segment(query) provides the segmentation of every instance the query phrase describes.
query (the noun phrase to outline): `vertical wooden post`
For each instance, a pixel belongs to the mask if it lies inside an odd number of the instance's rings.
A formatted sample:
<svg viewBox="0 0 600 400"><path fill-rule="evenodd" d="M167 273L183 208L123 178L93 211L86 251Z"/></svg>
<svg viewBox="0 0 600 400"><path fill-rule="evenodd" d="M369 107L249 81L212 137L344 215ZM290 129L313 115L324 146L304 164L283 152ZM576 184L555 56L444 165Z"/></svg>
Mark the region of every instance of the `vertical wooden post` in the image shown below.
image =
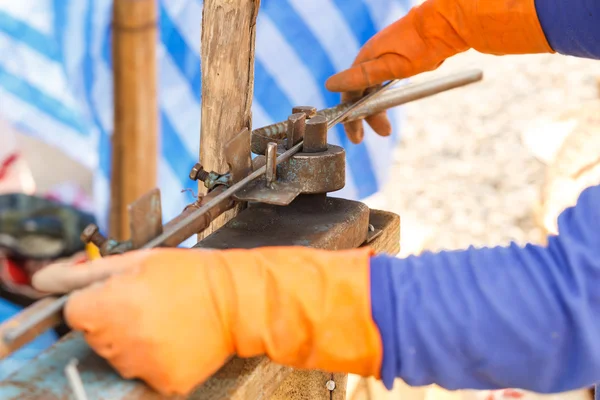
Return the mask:
<svg viewBox="0 0 600 400"><path fill-rule="evenodd" d="M127 239L129 235L127 205L157 186L157 177L158 117L156 52L157 30L157 0L115 0L113 7L113 53L114 87L114 130L112 142L111 203L110 226L110 236L119 239Z"/></svg>
<svg viewBox="0 0 600 400"><path fill-rule="evenodd" d="M245 127L251 130L251 111L254 81L254 59L256 20L261 0L205 0L203 5L201 50L202 82L202 120L200 146L200 159L204 169L225 173L228 168L223 154L224 145ZM233 217L240 209L234 209L224 214L213 222L211 226L201 234L200 238L206 237ZM204 185L200 184L199 191L205 191Z"/></svg>

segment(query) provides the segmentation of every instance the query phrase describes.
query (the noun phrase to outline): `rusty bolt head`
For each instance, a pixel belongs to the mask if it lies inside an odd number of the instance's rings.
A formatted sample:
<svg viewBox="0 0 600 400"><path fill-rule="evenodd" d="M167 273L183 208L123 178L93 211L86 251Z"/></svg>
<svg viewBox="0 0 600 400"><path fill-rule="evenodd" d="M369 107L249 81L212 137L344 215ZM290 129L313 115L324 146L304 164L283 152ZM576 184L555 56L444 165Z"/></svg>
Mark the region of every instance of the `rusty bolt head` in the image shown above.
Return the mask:
<svg viewBox="0 0 600 400"><path fill-rule="evenodd" d="M189 174L189 178L194 181L195 181L198 179L198 175L203 169L201 164L200 163L196 163L192 168Z"/></svg>
<svg viewBox="0 0 600 400"><path fill-rule="evenodd" d="M80 238L83 243L87 244L92 243L98 246L102 244L101 242L107 240L100 234L100 230L97 226L93 224L89 224L81 233Z"/></svg>
<svg viewBox="0 0 600 400"><path fill-rule="evenodd" d="M191 170L189 176L190 179L194 181L200 180L201 181L205 181L207 177L208 178L209 174L204 170L202 165L200 163L196 163Z"/></svg>

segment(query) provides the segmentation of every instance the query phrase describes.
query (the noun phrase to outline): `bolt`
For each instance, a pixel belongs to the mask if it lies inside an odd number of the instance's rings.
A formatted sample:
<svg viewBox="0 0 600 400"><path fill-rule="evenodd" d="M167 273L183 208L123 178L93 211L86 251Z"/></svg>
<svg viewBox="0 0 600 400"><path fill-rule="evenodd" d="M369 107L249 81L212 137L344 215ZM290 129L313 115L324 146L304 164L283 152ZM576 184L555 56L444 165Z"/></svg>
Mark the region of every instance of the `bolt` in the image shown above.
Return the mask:
<svg viewBox="0 0 600 400"><path fill-rule="evenodd" d="M99 227L94 224L89 224L80 235L80 238L85 244L92 243L100 248L106 243L107 239L99 231Z"/></svg>
<svg viewBox="0 0 600 400"><path fill-rule="evenodd" d="M375 230L374 226L371 224L369 224L369 228L368 226L370 232L374 232Z"/></svg>
<svg viewBox="0 0 600 400"><path fill-rule="evenodd" d="M326 382L326 388L330 391L331 391L335 390L336 386L335 382L332 380L330 380Z"/></svg>
<svg viewBox="0 0 600 400"><path fill-rule="evenodd" d="M194 181L204 181L208 178L209 174L208 172L204 170L202 165L200 163L196 163L192 168L189 175L189 178Z"/></svg>

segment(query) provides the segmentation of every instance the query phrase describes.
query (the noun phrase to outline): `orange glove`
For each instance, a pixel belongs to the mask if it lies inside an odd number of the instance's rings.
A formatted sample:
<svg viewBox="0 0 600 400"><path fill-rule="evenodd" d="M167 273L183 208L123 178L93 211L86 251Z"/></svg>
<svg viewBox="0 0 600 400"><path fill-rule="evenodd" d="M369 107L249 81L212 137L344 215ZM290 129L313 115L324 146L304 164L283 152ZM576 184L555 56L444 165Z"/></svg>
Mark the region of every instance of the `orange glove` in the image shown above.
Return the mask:
<svg viewBox="0 0 600 400"><path fill-rule="evenodd" d="M484 53L499 55L514 54L552 53L537 17L534 0L429 0L412 9L406 16L389 26L369 40L361 50L351 68L333 76L326 83L327 90L343 93L342 100L347 101L364 96L367 89L379 85L387 80L407 78L437 68L449 57L472 48ZM388 136L391 132L391 126L385 112L367 118L367 121L379 135ZM345 124L345 129L350 140L355 143L361 143L364 135L362 121L354 121Z"/></svg>
<svg viewBox="0 0 600 400"><path fill-rule="evenodd" d="M73 293L65 308L66 321L75 329L83 331L87 341L99 355L105 357L125 378L141 378L162 394L186 394L218 370L231 356L250 357L265 354L277 363L294 367L379 377L382 347L378 330L371 316L369 280L369 251L364 249L332 252L302 248L267 248L252 250L200 251L181 249L161 249L132 252L95 261L86 266L52 266L41 271L34 279L34 284L44 291L65 291L111 276L107 281Z"/></svg>

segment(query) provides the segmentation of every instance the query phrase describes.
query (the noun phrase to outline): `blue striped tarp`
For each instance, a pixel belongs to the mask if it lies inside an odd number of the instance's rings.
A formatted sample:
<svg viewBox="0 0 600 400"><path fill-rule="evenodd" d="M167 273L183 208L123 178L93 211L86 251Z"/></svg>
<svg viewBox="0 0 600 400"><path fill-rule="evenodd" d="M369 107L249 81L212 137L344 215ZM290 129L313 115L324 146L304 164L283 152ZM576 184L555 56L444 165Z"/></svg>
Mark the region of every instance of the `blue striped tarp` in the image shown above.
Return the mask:
<svg viewBox="0 0 600 400"><path fill-rule="evenodd" d="M58 147L85 166L95 171L94 190L95 209L102 228L106 228L109 195L110 137L112 130L112 85L110 39L111 0L26 0L0 2L0 116L21 130ZM339 96L324 90L324 82L330 75L349 67L362 44L379 30L407 12L411 0L262 0L257 29L253 125L257 127L285 119L294 105L311 105L322 108L338 104ZM201 75L200 70L201 0L160 0L159 89L161 140L159 183L163 196L164 219L168 220L178 214L192 198L183 189L194 186L187 176L199 153ZM356 146L348 142L340 126L330 132L330 142L344 146L348 152L347 185L338 195L348 198L364 198L377 192L387 177L394 145L397 140L401 114L397 111L392 114L395 134L392 138L382 138L367 130L364 144Z"/></svg>

